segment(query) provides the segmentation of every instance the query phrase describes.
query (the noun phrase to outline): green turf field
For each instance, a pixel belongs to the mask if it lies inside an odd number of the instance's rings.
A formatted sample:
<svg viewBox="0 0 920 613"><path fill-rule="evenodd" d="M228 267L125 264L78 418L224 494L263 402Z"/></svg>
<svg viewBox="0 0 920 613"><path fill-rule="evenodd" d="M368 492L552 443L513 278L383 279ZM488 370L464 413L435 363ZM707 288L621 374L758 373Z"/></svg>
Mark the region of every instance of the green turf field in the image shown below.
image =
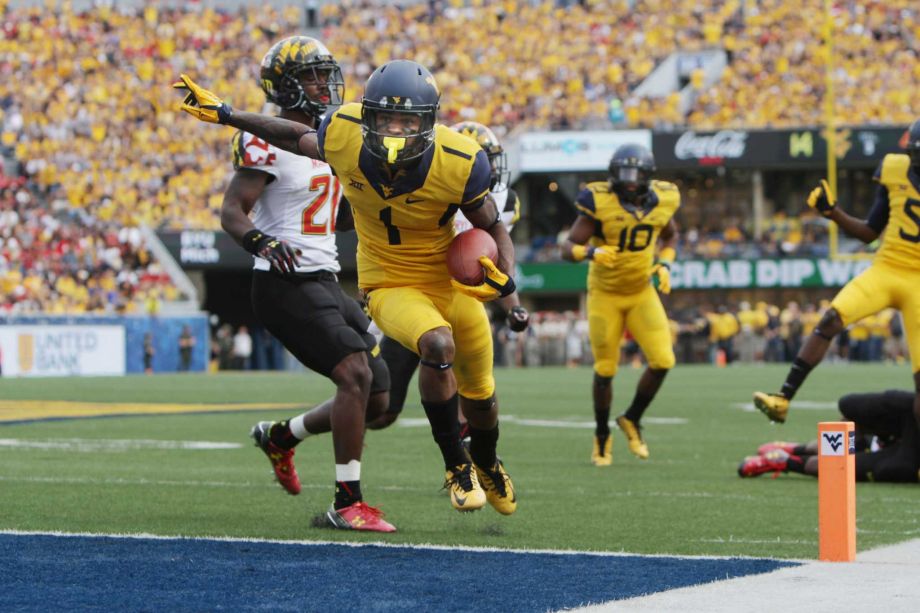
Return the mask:
<svg viewBox="0 0 920 613"><path fill-rule="evenodd" d="M652 458L644 462L630 456L620 432L614 432L614 467L599 469L589 463L591 436L590 370L553 368L496 371L503 420L499 448L518 491L518 513L506 518L489 509L465 516L454 511L441 488L444 473L415 392L411 393L402 424L367 435L362 478L366 501L381 507L400 531L393 535L365 535L312 527L310 522L331 500L333 475L330 437L310 438L298 448L297 463L305 491L290 498L271 480L268 462L246 437L257 420L287 417L290 411L250 411L229 413L96 418L0 425L0 529L250 537L313 540L362 540L519 548L815 558L817 554L817 488L814 479L793 475L742 480L735 474L738 461L768 439L814 439L817 421L837 419L832 404L841 393L911 386L908 367L825 365L816 370L799 394L787 424L775 427L758 413L742 410L754 389L776 389L786 372L786 366L705 367L680 365L670 375L648 414L645 432ZM319 402L333 391L328 381L314 374L223 374L82 379L0 380L0 400L38 399L104 402ZM920 488L866 483L857 487L858 549L864 549L920 536ZM615 380L615 416L630 401L639 372L626 367ZM236 442L240 447L195 450L130 440ZM104 445L104 438L130 442Z"/></svg>

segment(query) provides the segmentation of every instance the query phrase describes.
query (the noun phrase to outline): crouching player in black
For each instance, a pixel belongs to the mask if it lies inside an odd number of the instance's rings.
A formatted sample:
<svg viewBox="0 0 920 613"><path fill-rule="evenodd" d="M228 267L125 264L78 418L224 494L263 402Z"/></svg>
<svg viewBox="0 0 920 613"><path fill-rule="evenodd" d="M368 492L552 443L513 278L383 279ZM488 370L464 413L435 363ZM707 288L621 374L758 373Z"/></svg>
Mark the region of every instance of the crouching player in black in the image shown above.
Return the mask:
<svg viewBox="0 0 920 613"><path fill-rule="evenodd" d="M346 295L337 282L339 267L334 233L337 208L341 198L341 185L328 164L281 150L247 132L238 131L233 138L234 175L226 191L221 212L222 228L255 257L251 296L253 309L260 322L305 366L331 379L336 385L336 396L309 412L281 422L258 422L250 434L271 462L277 480L288 493L297 495L302 488L293 463L294 447L308 435L332 432L335 460L335 498L325 517L335 528L389 532L396 529L383 519L379 510L364 503L360 486L360 463L366 419L372 419L384 411L388 403L389 376L375 340L367 331L370 321L356 301ZM338 64L320 40L296 35L273 45L261 63L261 84L268 100L281 107L281 116L315 128L329 104L341 104L344 84Z"/></svg>
<svg viewBox="0 0 920 613"><path fill-rule="evenodd" d="M840 398L839 408L845 420L854 422L856 435L855 473L858 481L909 483L917 482L920 468L920 435L913 412L914 392L890 390L882 393L850 394ZM759 448L758 455L745 458L738 470L740 477L755 477L767 472L795 472L814 476L818 475L818 440L804 444L781 442L766 443Z"/></svg>

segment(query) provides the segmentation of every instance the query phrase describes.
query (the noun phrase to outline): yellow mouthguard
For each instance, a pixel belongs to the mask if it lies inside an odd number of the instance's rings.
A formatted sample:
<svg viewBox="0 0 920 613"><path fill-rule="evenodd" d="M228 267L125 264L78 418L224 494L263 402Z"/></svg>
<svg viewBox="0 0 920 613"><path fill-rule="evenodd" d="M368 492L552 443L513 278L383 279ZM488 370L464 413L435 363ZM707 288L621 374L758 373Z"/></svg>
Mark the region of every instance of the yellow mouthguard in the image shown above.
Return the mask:
<svg viewBox="0 0 920 613"><path fill-rule="evenodd" d="M397 160L398 152L404 148L406 144L406 138L400 137L385 137L382 142L388 151L387 160L388 158L388 163L393 163Z"/></svg>

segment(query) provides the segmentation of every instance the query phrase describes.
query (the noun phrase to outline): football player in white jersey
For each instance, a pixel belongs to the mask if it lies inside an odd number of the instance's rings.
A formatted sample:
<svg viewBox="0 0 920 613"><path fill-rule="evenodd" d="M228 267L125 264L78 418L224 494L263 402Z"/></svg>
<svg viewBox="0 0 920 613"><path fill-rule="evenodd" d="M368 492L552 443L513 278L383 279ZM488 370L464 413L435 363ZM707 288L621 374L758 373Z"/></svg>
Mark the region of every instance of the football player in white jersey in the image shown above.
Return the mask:
<svg viewBox="0 0 920 613"><path fill-rule="evenodd" d="M366 419L382 414L388 403L389 376L375 339L368 331L369 320L356 301L344 294L335 275L339 270L334 232L342 188L328 164L281 150L248 133L238 131L233 138L234 175L225 193L221 214L222 227L255 258L251 297L255 316L303 365L330 378L337 386L335 397L306 413L282 422L258 422L250 434L269 459L278 481L289 494L299 494L301 485L293 463L294 447L308 435L333 432L336 476L334 501L325 517L336 528L391 532L395 530L376 508L364 504L360 486L360 463ZM315 38L296 36L281 40L270 49L261 62L261 84L268 100L281 108L280 116L315 128L329 104L341 104L344 86L341 70L328 49Z"/></svg>
<svg viewBox="0 0 920 613"><path fill-rule="evenodd" d="M494 200L502 221L510 233L520 216L520 203L515 191L508 186L509 175L505 152L499 140L491 129L480 123L468 121L455 124L450 128L476 141L487 154L491 167L490 197ZM366 427L376 430L385 428L394 423L403 409L409 384L419 364L419 356L392 339L385 337L372 321L370 330L380 341L381 353L390 373L390 388L389 405L386 411L374 420L369 420ZM520 304L517 292L497 301L506 312L509 328L517 333L525 330L529 322L529 314ZM459 234L474 227L459 211L454 217L455 233ZM460 411L458 417L461 423L460 434L461 441L468 439L468 426Z"/></svg>

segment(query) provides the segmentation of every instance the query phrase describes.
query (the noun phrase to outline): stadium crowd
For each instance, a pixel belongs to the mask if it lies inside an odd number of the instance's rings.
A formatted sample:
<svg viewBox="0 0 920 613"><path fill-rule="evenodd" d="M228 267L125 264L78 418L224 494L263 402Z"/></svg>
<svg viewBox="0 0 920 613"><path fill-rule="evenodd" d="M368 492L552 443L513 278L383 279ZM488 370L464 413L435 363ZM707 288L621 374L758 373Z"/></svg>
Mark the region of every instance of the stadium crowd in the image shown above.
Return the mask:
<svg viewBox="0 0 920 613"><path fill-rule="evenodd" d="M15 179L0 175L0 315L97 313L101 314L158 313L162 300L171 301L179 297L179 292L148 251L139 229L101 220L78 208L72 208L59 187L44 193L22 177Z"/></svg>
<svg viewBox="0 0 920 613"><path fill-rule="evenodd" d="M146 249L135 226L216 228L222 190L229 174L229 130L207 130L181 125L170 83L182 70L205 76L215 89L232 93L233 104L257 109L264 98L256 80L257 60L272 41L301 29L301 10L250 5L235 11L217 11L199 6L130 8L102 5L76 13L68 3L11 7L1 1L0 146L8 175L0 178L0 312L156 312L159 301L175 299L177 292ZM384 59L408 55L432 67L443 90L443 123L472 118L504 130L689 125L700 128L740 125L751 127L816 123L824 84L818 1L811 11L778 0L671 2L666 12L657 0L630 2L419 2L400 6L360 0L324 4L320 17L321 33L346 72L346 99L357 99L366 76ZM835 4L838 39L837 103L843 123L903 122L914 118L906 84L920 84L920 7L908 0L881 3L848 0ZM779 211L758 242L742 219L726 218L716 227L689 227L682 236L681 257L770 257L784 255L824 256L826 224L820 217L787 218ZM732 59L720 82L698 94L693 110L685 118L677 110L676 99L637 100L630 93L671 51L724 47ZM555 237L540 237L525 260L542 261L556 259ZM611 115L612 102L623 117Z"/></svg>
<svg viewBox="0 0 920 613"><path fill-rule="evenodd" d="M749 2L709 0L666 3L655 0L566 3L482 0L396 4L351 0L324 4L319 18L320 34L339 59L346 74L346 99L358 99L363 81L384 58L409 56L432 68L443 91L441 122L474 119L505 130L689 125L698 128L735 125L750 127L814 124L819 120L823 67L818 0L793 5L777 0ZM66 3L10 7L1 3L0 144L40 188L63 184L67 202L107 222L216 229L220 197L229 173L229 130L204 130L179 123L170 83L180 71L198 75L240 108L259 108L263 99L257 80L257 61L272 42L303 29L300 9L250 5L235 11L219 11L193 4L180 8L150 5L137 8L102 5L78 13ZM838 35L837 105L841 123L902 123L914 119L909 94L920 82L916 50L920 45L920 8L909 0L882 2L847 0L834 4ZM699 91L695 105L686 118L678 109L678 97L636 99L631 92L671 51L716 48L728 50L731 61L719 83Z"/></svg>

